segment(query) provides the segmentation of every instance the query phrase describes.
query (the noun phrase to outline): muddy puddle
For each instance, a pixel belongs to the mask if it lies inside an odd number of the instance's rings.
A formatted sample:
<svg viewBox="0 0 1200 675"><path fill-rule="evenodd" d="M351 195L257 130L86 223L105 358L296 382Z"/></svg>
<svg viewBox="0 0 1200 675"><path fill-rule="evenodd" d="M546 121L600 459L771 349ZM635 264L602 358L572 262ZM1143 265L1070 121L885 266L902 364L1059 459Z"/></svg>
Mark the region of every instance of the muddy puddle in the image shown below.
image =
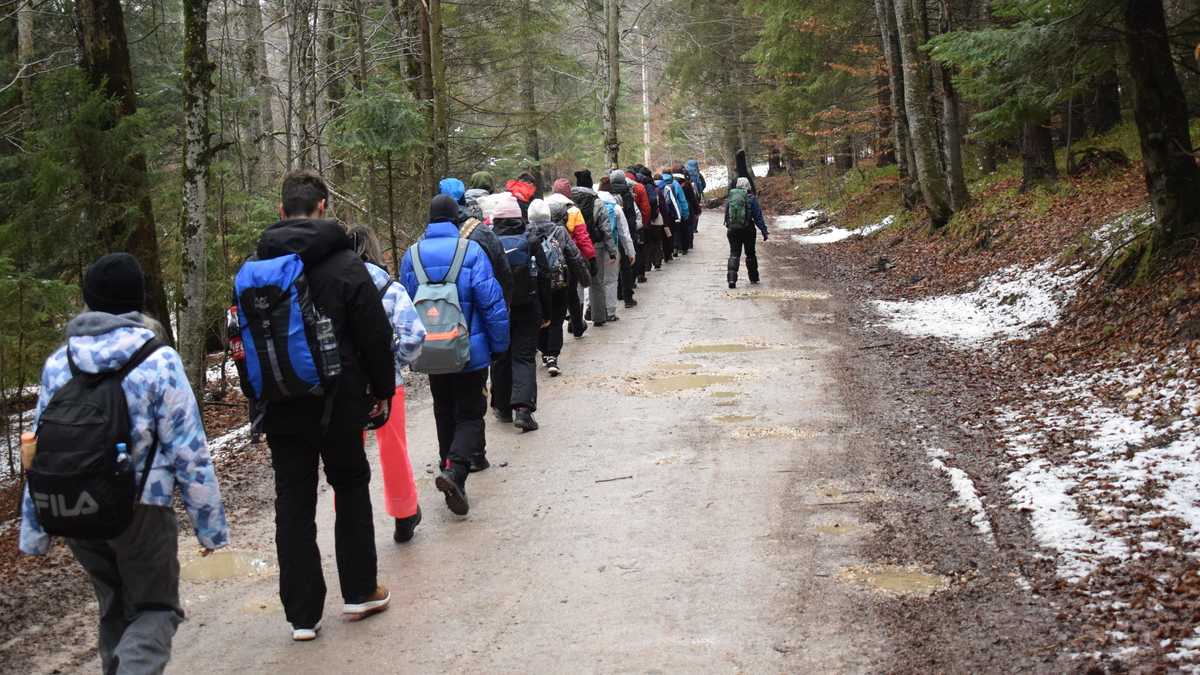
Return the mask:
<svg viewBox="0 0 1200 675"><path fill-rule="evenodd" d="M700 364L694 363L657 363L652 365L652 369L669 372L680 372L697 371L704 367Z"/></svg>
<svg viewBox="0 0 1200 675"><path fill-rule="evenodd" d="M928 597L935 593L946 589L949 585L948 580L944 577L926 572L915 566L883 565L871 565L869 566L854 566L843 568L838 575L840 580L871 590L893 596L905 596Z"/></svg>
<svg viewBox="0 0 1200 675"><path fill-rule="evenodd" d="M823 301L830 299L830 294L826 292L802 289L747 289L745 290L730 290L725 293L725 298L734 299L795 300Z"/></svg>
<svg viewBox="0 0 1200 675"><path fill-rule="evenodd" d="M711 397L719 399L731 399L735 398L739 396L739 392L733 391L714 391L710 393Z"/></svg>
<svg viewBox="0 0 1200 675"><path fill-rule="evenodd" d="M684 354L703 354L726 353L736 353L758 351L769 349L768 345L762 344L740 343L720 343L718 344L693 344L683 346L680 351Z"/></svg>
<svg viewBox="0 0 1200 675"><path fill-rule="evenodd" d="M863 523L856 518L845 514L830 514L816 517L813 528L818 534L835 537L858 534L873 529L872 525Z"/></svg>
<svg viewBox="0 0 1200 675"><path fill-rule="evenodd" d="M745 422L753 421L758 418L754 416L745 415L727 414L729 415L724 415L712 417L712 421L721 424L737 424Z"/></svg>
<svg viewBox="0 0 1200 675"><path fill-rule="evenodd" d="M203 582L265 575L275 571L275 564L270 557L259 553L240 551L219 550L206 557L198 558L181 565L181 578L187 581Z"/></svg>

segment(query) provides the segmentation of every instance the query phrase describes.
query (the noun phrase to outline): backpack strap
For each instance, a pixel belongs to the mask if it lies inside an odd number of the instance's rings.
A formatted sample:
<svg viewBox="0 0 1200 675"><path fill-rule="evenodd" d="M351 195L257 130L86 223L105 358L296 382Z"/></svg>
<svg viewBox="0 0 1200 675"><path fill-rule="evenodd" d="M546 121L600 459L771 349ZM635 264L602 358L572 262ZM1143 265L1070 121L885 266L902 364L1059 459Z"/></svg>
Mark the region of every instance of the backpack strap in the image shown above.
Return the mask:
<svg viewBox="0 0 1200 675"><path fill-rule="evenodd" d="M167 345L157 338L150 338L140 349L136 351L124 365L112 375L122 382L128 374L161 348ZM151 429L151 434L153 440L144 460L142 470L142 475L134 495L139 504L158 448L158 437Z"/></svg>
<svg viewBox="0 0 1200 675"><path fill-rule="evenodd" d="M389 278L385 284L379 291L379 296L381 299L384 298L387 292L395 282L393 279Z"/></svg>
<svg viewBox="0 0 1200 675"><path fill-rule="evenodd" d="M468 249L468 240L461 238L457 240L457 247L450 267L442 283L450 281L456 282L460 273L465 260L465 256Z"/></svg>
<svg viewBox="0 0 1200 675"><path fill-rule="evenodd" d="M430 283L430 281L420 256L419 243L413 245L411 252L411 257L413 268L419 284L426 285Z"/></svg>
<svg viewBox="0 0 1200 675"><path fill-rule="evenodd" d="M472 217L466 220L460 230L460 239L468 239L470 236L481 223L481 221Z"/></svg>

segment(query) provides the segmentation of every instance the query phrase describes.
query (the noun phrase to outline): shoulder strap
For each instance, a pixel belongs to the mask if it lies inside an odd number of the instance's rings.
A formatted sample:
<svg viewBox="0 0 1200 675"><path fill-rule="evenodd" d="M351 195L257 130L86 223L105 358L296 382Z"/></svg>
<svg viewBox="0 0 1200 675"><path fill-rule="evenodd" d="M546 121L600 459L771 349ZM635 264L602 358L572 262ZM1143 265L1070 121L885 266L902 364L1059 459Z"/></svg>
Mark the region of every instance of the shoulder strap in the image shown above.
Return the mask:
<svg viewBox="0 0 1200 675"><path fill-rule="evenodd" d="M460 239L468 239L481 222L479 220L472 217L465 221L460 231Z"/></svg>
<svg viewBox="0 0 1200 675"><path fill-rule="evenodd" d="M151 338L138 351L133 354L123 367L114 373L118 380L123 380L129 373L162 347L167 346L157 338ZM142 470L142 475L135 492L135 499L140 503L158 447L158 438L153 427L151 430L152 442L144 460Z"/></svg>
<svg viewBox="0 0 1200 675"><path fill-rule="evenodd" d="M385 284L379 291L379 296L381 299L384 298L387 292L394 283L394 280L389 277L388 281Z"/></svg>
<svg viewBox="0 0 1200 675"><path fill-rule="evenodd" d="M444 283L451 281L456 283L464 262L469 243L466 239L460 238L457 242L457 247L450 267L446 275L443 280Z"/></svg>
<svg viewBox="0 0 1200 675"><path fill-rule="evenodd" d="M420 256L419 243L415 243L410 251L414 272L420 285L426 285L431 282L427 274Z"/></svg>

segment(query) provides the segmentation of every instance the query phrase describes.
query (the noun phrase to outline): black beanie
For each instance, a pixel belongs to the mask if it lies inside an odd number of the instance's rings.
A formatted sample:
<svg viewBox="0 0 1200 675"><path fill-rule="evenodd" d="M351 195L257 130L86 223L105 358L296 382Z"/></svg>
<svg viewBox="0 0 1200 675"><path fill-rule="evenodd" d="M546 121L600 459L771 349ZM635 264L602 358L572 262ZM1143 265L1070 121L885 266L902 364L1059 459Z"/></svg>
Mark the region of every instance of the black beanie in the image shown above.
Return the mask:
<svg viewBox="0 0 1200 675"><path fill-rule="evenodd" d="M583 169L575 172L574 174L577 186L592 189L594 184L590 170Z"/></svg>
<svg viewBox="0 0 1200 675"><path fill-rule="evenodd" d="M142 311L145 303L145 283L143 271L135 257L127 253L112 253L103 256L90 265L85 273L82 287L84 300L90 310L116 314Z"/></svg>
<svg viewBox="0 0 1200 675"><path fill-rule="evenodd" d="M459 207L453 198L447 195L441 194L431 200L429 219L429 223L440 222L445 222L458 223Z"/></svg>

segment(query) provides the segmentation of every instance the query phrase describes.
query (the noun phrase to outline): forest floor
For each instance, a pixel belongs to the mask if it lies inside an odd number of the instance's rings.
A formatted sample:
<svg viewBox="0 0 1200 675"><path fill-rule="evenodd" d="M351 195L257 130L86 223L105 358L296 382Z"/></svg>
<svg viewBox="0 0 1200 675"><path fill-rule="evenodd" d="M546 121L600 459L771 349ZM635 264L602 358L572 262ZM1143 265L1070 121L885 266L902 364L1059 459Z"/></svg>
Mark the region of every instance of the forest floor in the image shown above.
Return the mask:
<svg viewBox="0 0 1200 675"><path fill-rule="evenodd" d="M690 672L906 672L1063 671L1079 664L1063 646L1081 631L1077 620L1031 590L1041 577L1010 549L1037 550L1033 536L1014 511L986 534L953 486L947 466L930 462L931 442L986 448L986 437L973 427L941 431L963 408L984 400L964 377L958 401L942 400L946 374L931 351L901 361L866 330L856 288L833 277L832 259L817 263L810 248L779 235L760 247L765 283L725 290L726 245L716 212L703 219L697 251L653 274L619 324L594 329L564 351L565 376L541 379L540 432L521 435L489 423L490 470L469 480L473 509L468 519L451 518L432 486L433 426L428 393L414 381L407 406L409 440L425 517L412 544L394 546L386 513L375 512L381 581L393 589L393 610L358 625L337 621L337 584L332 582L323 637L311 644L292 644L276 595L270 472L264 447L247 445L234 407L209 429L232 525L232 550L200 561L193 539L180 539L188 619L177 634L172 672L324 672L349 666L359 672L560 672L564 670ZM5 558L0 664L10 672L94 671L94 602L85 581L60 545L49 560ZM332 495L323 489L318 522L327 575L333 580Z"/></svg>

